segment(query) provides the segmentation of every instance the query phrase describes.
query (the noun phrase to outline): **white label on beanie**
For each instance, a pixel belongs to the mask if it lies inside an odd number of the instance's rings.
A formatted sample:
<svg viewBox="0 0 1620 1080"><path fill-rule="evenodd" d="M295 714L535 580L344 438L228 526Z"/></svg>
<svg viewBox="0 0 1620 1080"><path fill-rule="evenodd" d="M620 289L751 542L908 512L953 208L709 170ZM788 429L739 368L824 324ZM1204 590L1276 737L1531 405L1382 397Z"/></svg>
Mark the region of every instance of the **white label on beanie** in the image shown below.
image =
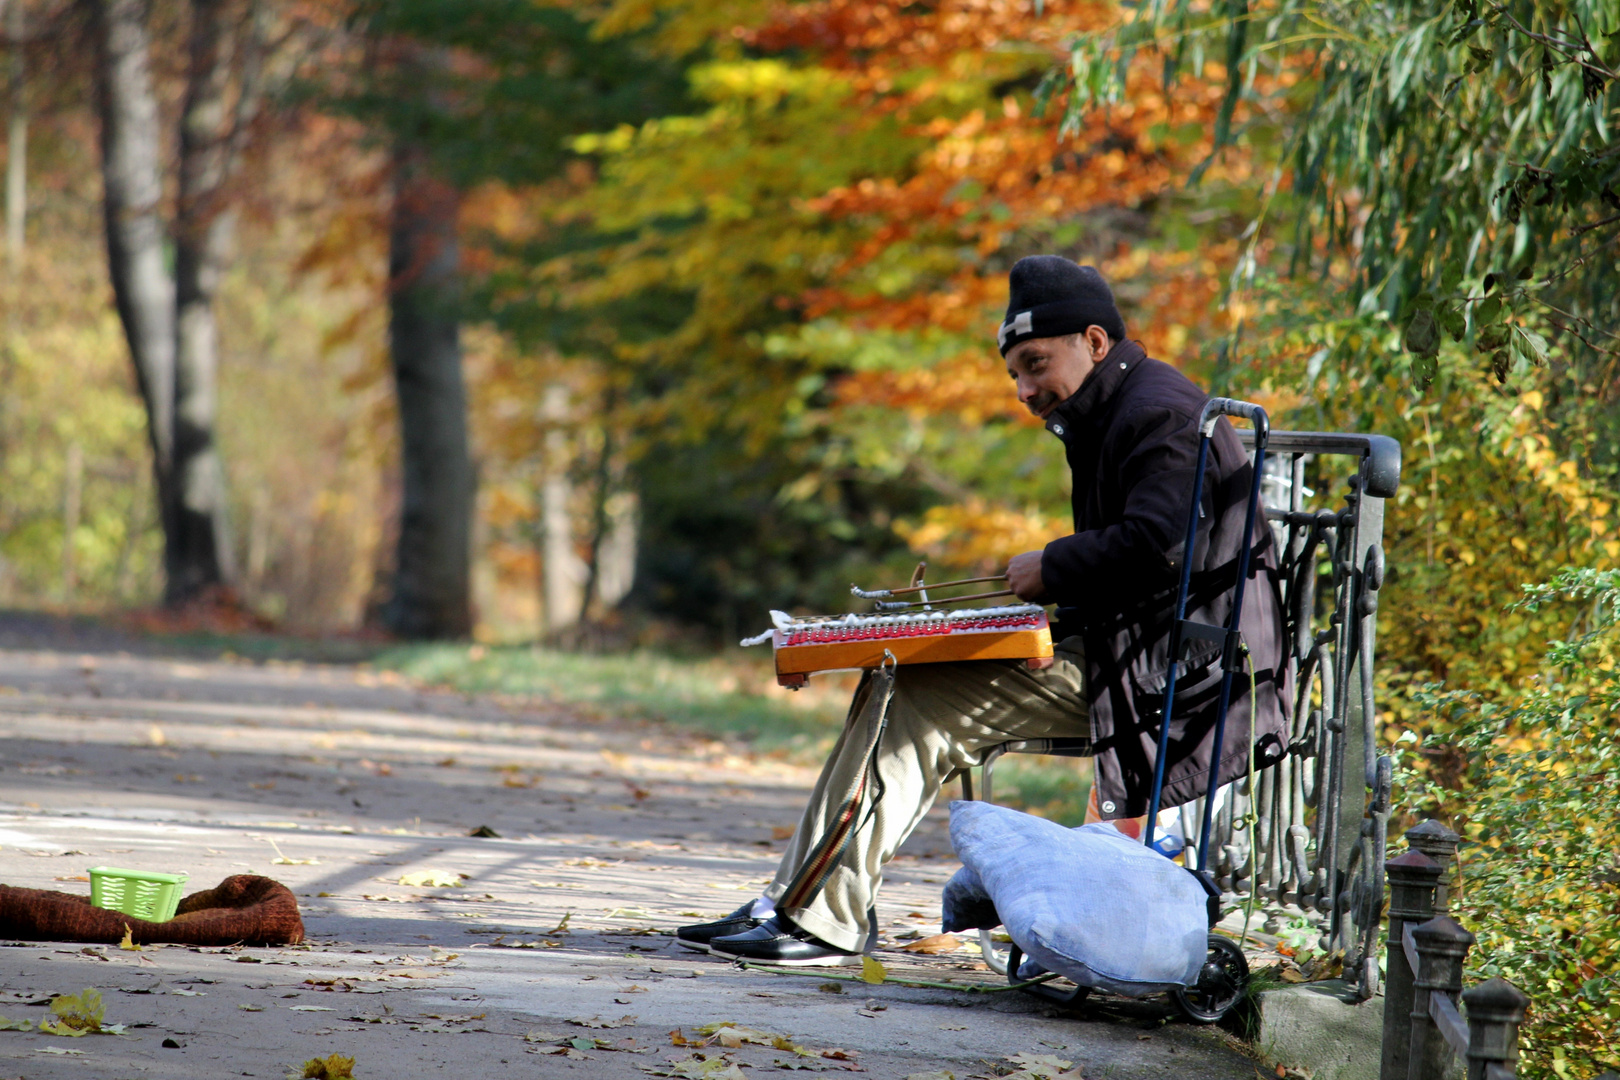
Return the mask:
<svg viewBox="0 0 1620 1080"><path fill-rule="evenodd" d="M1023 311L1016 316L1010 322L1003 324L998 332L998 346L1004 347L1009 336L1013 334L1026 334L1031 333L1033 329L1031 311Z"/></svg>

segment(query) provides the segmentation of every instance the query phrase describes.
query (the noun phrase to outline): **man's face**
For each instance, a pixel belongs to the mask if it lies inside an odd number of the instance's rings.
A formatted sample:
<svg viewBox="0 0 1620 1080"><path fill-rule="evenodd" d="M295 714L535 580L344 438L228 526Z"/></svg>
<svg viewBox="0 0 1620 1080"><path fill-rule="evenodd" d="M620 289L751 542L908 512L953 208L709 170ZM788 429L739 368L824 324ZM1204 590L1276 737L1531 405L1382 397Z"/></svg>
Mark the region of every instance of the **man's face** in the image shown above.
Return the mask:
<svg viewBox="0 0 1620 1080"><path fill-rule="evenodd" d="M1109 339L1099 327L1092 326L1084 333L1067 337L1030 339L1014 347L1006 356L1007 371L1015 381L1019 400L1037 417L1045 419L1056 406L1074 394L1108 349Z"/></svg>

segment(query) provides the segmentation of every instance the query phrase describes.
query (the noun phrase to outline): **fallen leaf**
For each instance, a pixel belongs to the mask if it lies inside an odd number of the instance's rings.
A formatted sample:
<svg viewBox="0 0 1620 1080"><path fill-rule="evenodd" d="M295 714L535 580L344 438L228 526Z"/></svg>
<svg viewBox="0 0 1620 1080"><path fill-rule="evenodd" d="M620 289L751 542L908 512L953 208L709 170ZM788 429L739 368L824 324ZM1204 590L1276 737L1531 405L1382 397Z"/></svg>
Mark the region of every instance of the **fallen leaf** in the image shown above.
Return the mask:
<svg viewBox="0 0 1620 1080"><path fill-rule="evenodd" d="M688 1080L747 1080L745 1074L732 1062L723 1056L707 1057L700 1053L662 1067L644 1064L639 1067L653 1075L684 1078Z"/></svg>
<svg viewBox="0 0 1620 1080"><path fill-rule="evenodd" d="M404 875L399 878L397 883L401 885L420 887L460 887L468 876L460 873L433 869L429 869Z"/></svg>
<svg viewBox="0 0 1620 1080"><path fill-rule="evenodd" d="M871 956L862 956L861 978L863 982L874 985L881 984L887 979L886 967Z"/></svg>
<svg viewBox="0 0 1620 1080"><path fill-rule="evenodd" d="M85 1056L86 1052L74 1049L69 1049L53 1046L35 1048L37 1052L54 1055L70 1055Z"/></svg>
<svg viewBox="0 0 1620 1080"><path fill-rule="evenodd" d="M962 940L950 934L939 934L923 938L901 947L901 951L911 953L934 955L952 952L958 950L963 944Z"/></svg>
<svg viewBox="0 0 1620 1080"><path fill-rule="evenodd" d="M78 1037L102 1032L105 1008L98 990L88 988L75 995L62 995L53 999L50 1006L52 1016L40 1022L39 1029L41 1033L70 1037Z"/></svg>
<svg viewBox="0 0 1620 1080"><path fill-rule="evenodd" d="M132 929L130 925L126 924L124 934L119 944L120 949L126 951L142 951L142 947L134 943L132 935Z"/></svg>
<svg viewBox="0 0 1620 1080"><path fill-rule="evenodd" d="M253 1012L264 1011L262 1006L244 1003L239 1003L238 1007L240 1010Z"/></svg>
<svg viewBox="0 0 1620 1080"><path fill-rule="evenodd" d="M528 1031L524 1034L523 1038L525 1042L534 1043L550 1043L559 1041L563 1036L537 1029Z"/></svg>
<svg viewBox="0 0 1620 1080"><path fill-rule="evenodd" d="M840 994L844 993L843 987L837 982L828 982L818 985L818 991L831 994Z"/></svg>
<svg viewBox="0 0 1620 1080"><path fill-rule="evenodd" d="M330 1008L322 1006L302 1005L296 1005L294 1006L289 1006L290 1011L308 1012L327 1011L336 1011Z"/></svg>
<svg viewBox="0 0 1620 1080"><path fill-rule="evenodd" d="M1043 1055L1022 1052L1006 1058L1008 1062L1035 1073L1053 1074L1070 1069L1073 1063L1052 1055Z"/></svg>
<svg viewBox="0 0 1620 1080"><path fill-rule="evenodd" d="M70 875L68 876L58 876L53 879L57 881L88 882L89 880L88 875Z"/></svg>
<svg viewBox="0 0 1620 1080"><path fill-rule="evenodd" d="M0 1031L31 1031L33 1028L33 1022L27 1019L21 1020L12 1020L0 1015Z"/></svg>
<svg viewBox="0 0 1620 1080"><path fill-rule="evenodd" d="M635 1024L639 1018L635 1015L627 1014L615 1020L611 1019L605 1020L599 1016L569 1018L567 1022L579 1026L596 1029L616 1028Z"/></svg>
<svg viewBox="0 0 1620 1080"><path fill-rule="evenodd" d="M206 996L206 992L201 992L185 989L176 988L168 992L175 996L184 996L188 997L201 996Z"/></svg>
<svg viewBox="0 0 1620 1080"><path fill-rule="evenodd" d="M325 1058L313 1058L303 1064L302 1071L291 1075L294 1080L353 1080L354 1058L335 1053Z"/></svg>
<svg viewBox="0 0 1620 1080"><path fill-rule="evenodd" d="M744 1027L728 1022L721 1022L703 1026L697 1030L706 1035L725 1048L737 1049L746 1043L769 1046L775 1045L775 1041L782 1037L761 1030ZM781 1050L789 1047L776 1047Z"/></svg>
<svg viewBox="0 0 1620 1080"><path fill-rule="evenodd" d="M955 1080L955 1075L948 1071L943 1070L933 1071L933 1072L909 1074L904 1080Z"/></svg>

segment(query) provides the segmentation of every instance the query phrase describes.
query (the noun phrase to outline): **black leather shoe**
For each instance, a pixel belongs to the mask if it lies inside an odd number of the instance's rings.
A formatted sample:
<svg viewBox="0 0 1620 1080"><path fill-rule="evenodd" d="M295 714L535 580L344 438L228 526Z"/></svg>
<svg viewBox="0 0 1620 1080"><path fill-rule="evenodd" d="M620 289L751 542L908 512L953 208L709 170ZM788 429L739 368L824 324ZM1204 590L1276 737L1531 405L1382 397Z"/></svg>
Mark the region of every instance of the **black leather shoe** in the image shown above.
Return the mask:
<svg viewBox="0 0 1620 1080"><path fill-rule="evenodd" d="M744 933L761 926L764 921L750 915L755 901L750 901L720 920L677 928L676 939L678 944L694 950L706 952L711 951L710 941L719 937Z"/></svg>
<svg viewBox="0 0 1620 1080"><path fill-rule="evenodd" d="M777 915L770 920L747 932L712 939L710 951L716 955L755 963L780 966L833 966L856 965L861 962L861 954L837 949L823 942Z"/></svg>

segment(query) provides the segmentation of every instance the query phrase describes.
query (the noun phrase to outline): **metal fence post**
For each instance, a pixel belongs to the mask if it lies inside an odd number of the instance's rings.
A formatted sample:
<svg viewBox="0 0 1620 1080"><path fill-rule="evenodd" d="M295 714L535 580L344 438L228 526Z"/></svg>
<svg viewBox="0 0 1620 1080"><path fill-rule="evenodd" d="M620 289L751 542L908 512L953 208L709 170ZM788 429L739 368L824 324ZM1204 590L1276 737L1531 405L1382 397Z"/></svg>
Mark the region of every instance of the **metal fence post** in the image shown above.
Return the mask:
<svg viewBox="0 0 1620 1080"><path fill-rule="evenodd" d="M1407 1080L1414 974L1408 962L1403 943L1404 928L1426 922L1435 915L1434 902L1437 886L1442 874L1442 867L1420 851L1415 849L1385 863L1385 867L1390 886L1389 916L1384 984L1385 1004L1384 1009L1380 1080Z"/></svg>
<svg viewBox="0 0 1620 1080"><path fill-rule="evenodd" d="M1443 914L1449 911L1449 891L1447 880L1455 859L1460 836L1437 820L1428 819L1404 833L1412 850L1420 851L1440 865L1441 873L1434 904L1435 914Z"/></svg>
<svg viewBox="0 0 1620 1080"><path fill-rule="evenodd" d="M1467 1052L1467 1080L1490 1080L1487 1074L1491 1063L1501 1064L1511 1072L1515 1070L1518 1057L1518 1029L1524 1019L1529 997L1510 983L1500 978L1493 978L1464 992L1461 997L1467 1010L1469 1045Z"/></svg>
<svg viewBox="0 0 1620 1080"><path fill-rule="evenodd" d="M1418 969L1415 976L1411 1016L1408 1080L1440 1080L1451 1057L1451 1050L1430 1014L1430 998L1437 994L1448 996L1455 1002L1462 988L1463 964L1476 937L1449 917L1442 914L1413 929L1413 936L1418 956Z"/></svg>

